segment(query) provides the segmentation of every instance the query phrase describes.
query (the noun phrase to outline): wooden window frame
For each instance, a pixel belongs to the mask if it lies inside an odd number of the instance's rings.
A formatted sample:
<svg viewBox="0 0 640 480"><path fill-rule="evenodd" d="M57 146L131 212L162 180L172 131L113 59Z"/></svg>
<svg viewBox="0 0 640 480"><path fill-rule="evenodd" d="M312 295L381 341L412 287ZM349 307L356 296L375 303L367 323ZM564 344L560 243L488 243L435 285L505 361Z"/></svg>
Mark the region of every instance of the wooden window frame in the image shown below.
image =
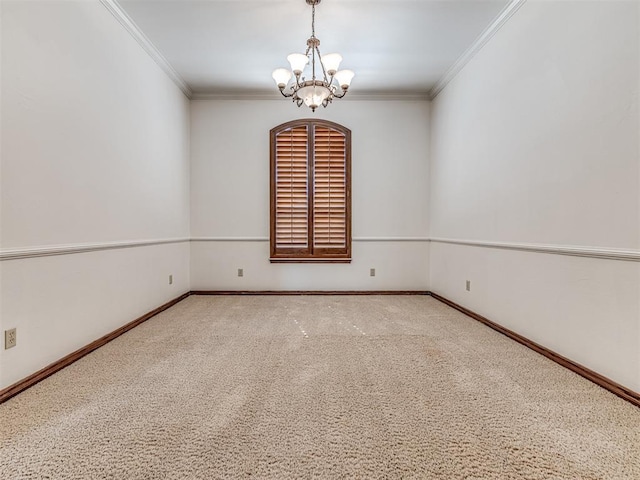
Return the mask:
<svg viewBox="0 0 640 480"><path fill-rule="evenodd" d="M339 124L325 120L311 119L302 119L284 123L273 128L270 132L270 263L351 263L351 257L351 130ZM276 140L278 134L290 129L303 126L307 127L307 230L308 240L306 249L290 249L276 248ZM344 135L345 151L345 247L338 252L331 248L315 248L314 243L314 192L315 130L316 126L338 131Z"/></svg>

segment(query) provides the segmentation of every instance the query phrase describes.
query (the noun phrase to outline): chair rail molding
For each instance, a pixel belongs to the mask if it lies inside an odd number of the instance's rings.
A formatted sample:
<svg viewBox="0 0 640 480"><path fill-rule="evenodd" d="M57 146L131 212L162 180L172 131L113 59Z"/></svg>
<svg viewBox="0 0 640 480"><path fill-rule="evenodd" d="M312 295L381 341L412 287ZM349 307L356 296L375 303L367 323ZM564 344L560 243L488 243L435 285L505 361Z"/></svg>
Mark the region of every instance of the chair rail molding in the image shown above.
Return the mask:
<svg viewBox="0 0 640 480"><path fill-rule="evenodd" d="M192 242L269 242L269 237L220 236L222 237L195 237L191 238ZM431 240L427 237L395 237L378 236L374 237L353 237L352 242L428 242Z"/></svg>
<svg viewBox="0 0 640 480"><path fill-rule="evenodd" d="M189 240L192 242L269 242L269 237L263 237L259 236L255 237L247 236L214 236L208 237L193 237Z"/></svg>
<svg viewBox="0 0 640 480"><path fill-rule="evenodd" d="M487 241L456 239L433 237L401 237L374 236L370 237L353 237L352 242L390 243L397 242L426 242L508 250L512 250L541 253L625 261L640 261L640 250L596 247L570 246ZM0 261L59 255L65 255L115 249L143 247L157 245L196 242L269 242L269 236L213 236L211 237L185 237L161 239L110 242L55 245L22 248L4 249L0 250Z"/></svg>
<svg viewBox="0 0 640 480"><path fill-rule="evenodd" d="M98 243L72 244L36 247L9 249L0 250L0 261L59 255L65 255L116 249L131 248L170 244L186 243L191 240L187 237L182 238L174 238L150 240L127 241Z"/></svg>
<svg viewBox="0 0 640 480"><path fill-rule="evenodd" d="M433 237L429 240L433 243L438 243L487 248L522 251L540 253L574 256L603 259L627 261L640 261L640 250L607 248L601 247L567 246L557 245L533 244L509 242L500 242L454 239Z"/></svg>

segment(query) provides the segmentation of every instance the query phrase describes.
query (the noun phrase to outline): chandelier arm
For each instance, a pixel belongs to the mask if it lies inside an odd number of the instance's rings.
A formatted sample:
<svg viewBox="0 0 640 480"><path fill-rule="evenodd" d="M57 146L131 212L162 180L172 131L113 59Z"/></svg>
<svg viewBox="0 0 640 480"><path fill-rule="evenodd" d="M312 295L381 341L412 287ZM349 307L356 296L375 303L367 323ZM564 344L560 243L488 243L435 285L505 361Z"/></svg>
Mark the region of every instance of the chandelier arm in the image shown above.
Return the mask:
<svg viewBox="0 0 640 480"><path fill-rule="evenodd" d="M301 83L300 82L300 78L302 78L302 73L304 73L303 71L300 75L296 76L296 90L302 87ZM311 49L311 46L307 46L307 48L305 52L305 56L309 57L309 53Z"/></svg>
<svg viewBox="0 0 640 480"><path fill-rule="evenodd" d="M315 83L316 78L315 71L315 60L317 47L313 47L311 50L312 56L312 79Z"/></svg>
<svg viewBox="0 0 640 480"><path fill-rule="evenodd" d="M315 48L318 54L318 58L320 59L320 62L323 74L324 82L328 85L326 86L330 86L331 82L328 79L324 64L322 62L321 58L321 54L317 45ZM333 80L333 78L330 79Z"/></svg>
<svg viewBox="0 0 640 480"><path fill-rule="evenodd" d="M282 89L279 89L280 92L285 98L289 98L294 96L294 92L292 90L292 92L288 94L286 93L284 88L280 88Z"/></svg>
<svg viewBox="0 0 640 480"><path fill-rule="evenodd" d="M336 98L342 98L346 95L347 91L348 90L343 90L340 86L339 90L343 93L340 95L339 95L335 92L333 92L333 96ZM338 90L337 88L336 91Z"/></svg>

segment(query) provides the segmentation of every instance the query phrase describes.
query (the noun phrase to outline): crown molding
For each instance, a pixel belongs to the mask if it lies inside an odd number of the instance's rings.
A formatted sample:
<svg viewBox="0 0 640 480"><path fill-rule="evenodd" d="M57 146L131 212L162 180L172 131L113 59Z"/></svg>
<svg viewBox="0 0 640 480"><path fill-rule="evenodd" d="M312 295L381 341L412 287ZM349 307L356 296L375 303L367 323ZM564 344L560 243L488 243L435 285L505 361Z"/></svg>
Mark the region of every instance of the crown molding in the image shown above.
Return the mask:
<svg viewBox="0 0 640 480"><path fill-rule="evenodd" d="M281 101L283 97L282 97L277 90L272 92L254 91L248 91L244 92L240 91L229 91L207 92L193 92L191 96L191 100L230 100L234 101L239 100L266 100Z"/></svg>
<svg viewBox="0 0 640 480"><path fill-rule="evenodd" d="M474 42L444 74L429 92L429 97L432 101L446 86L453 79L500 29L518 10L527 0L512 0L501 12L498 16L481 34Z"/></svg>
<svg viewBox="0 0 640 480"><path fill-rule="evenodd" d="M190 98L195 101L198 100L221 100L238 101L261 100L282 102L283 98L276 90L272 92L243 92L239 91L229 92L193 92ZM427 92L409 93L368 92L356 92L352 91L339 101L341 102L346 101L429 101L430 97Z"/></svg>
<svg viewBox="0 0 640 480"><path fill-rule="evenodd" d="M439 238L430 238L431 243L439 243L468 246L497 249L522 251L547 254L552 254L604 259L640 262L640 250L617 249L611 248L572 246L532 244L504 242L497 242Z"/></svg>
<svg viewBox="0 0 640 480"><path fill-rule="evenodd" d="M149 240L97 243L58 245L41 247L9 249L0 250L0 261L34 258L39 257L74 254L117 249L141 247L170 244L185 243L189 242L190 238L176 238Z"/></svg>
<svg viewBox="0 0 640 480"><path fill-rule="evenodd" d="M100 0L100 1L147 53L189 99L191 99L193 93L190 87L174 68L170 64L166 59L119 4L117 0Z"/></svg>
<svg viewBox="0 0 640 480"><path fill-rule="evenodd" d="M364 101L368 100L375 101L430 101L430 96L428 92L399 92L393 93L387 92L365 91L356 91L351 91L340 101Z"/></svg>

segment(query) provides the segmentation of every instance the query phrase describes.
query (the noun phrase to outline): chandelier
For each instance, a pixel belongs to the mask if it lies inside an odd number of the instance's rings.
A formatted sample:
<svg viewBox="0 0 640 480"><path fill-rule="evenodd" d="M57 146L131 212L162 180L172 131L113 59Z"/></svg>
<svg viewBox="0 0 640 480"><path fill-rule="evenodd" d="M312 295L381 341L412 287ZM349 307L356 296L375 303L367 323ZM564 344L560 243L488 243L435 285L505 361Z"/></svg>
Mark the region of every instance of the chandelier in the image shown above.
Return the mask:
<svg viewBox="0 0 640 480"><path fill-rule="evenodd" d="M335 98L343 98L346 94L354 74L351 70L337 70L343 57L336 53L321 55L319 49L320 41L315 35L315 7L322 0L306 0L306 3L312 6L311 36L307 41L307 48L305 53L292 53L287 58L291 67L291 71L284 68L279 68L273 71L272 75L282 95L287 98L292 98L299 108L303 103L313 111L321 105L325 107ZM311 80L301 75L309 63L311 64ZM320 67L316 72L316 56Z"/></svg>

